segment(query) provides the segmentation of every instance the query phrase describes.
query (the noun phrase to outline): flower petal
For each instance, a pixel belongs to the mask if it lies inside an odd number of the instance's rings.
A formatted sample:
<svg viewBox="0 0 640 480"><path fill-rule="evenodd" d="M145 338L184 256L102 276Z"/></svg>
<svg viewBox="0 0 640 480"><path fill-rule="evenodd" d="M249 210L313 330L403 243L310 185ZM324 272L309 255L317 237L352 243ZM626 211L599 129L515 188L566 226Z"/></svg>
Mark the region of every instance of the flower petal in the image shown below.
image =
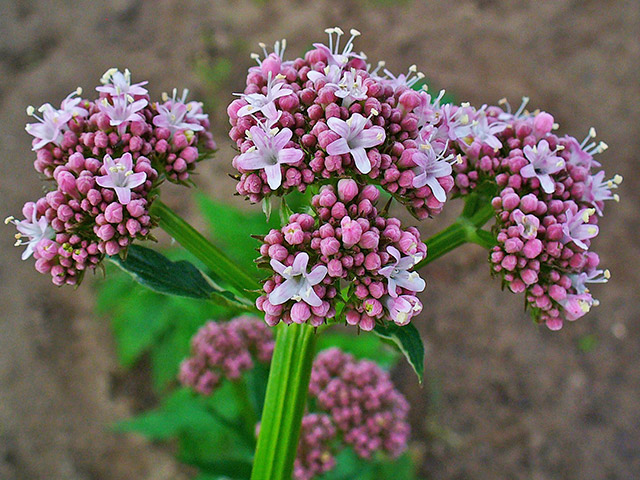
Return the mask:
<svg viewBox="0 0 640 480"><path fill-rule="evenodd" d="M263 154L258 150L253 151L244 153L245 154L240 155L236 161L236 166L244 170L253 170L262 169L271 165L265 159Z"/></svg>
<svg viewBox="0 0 640 480"><path fill-rule="evenodd" d="M289 277L284 274L284 272L287 267L279 261L274 259L271 259L270 264L274 271L280 275L286 278L288 278Z"/></svg>
<svg viewBox="0 0 640 480"><path fill-rule="evenodd" d="M306 274L306 271L309 259L309 255L305 252L300 252L295 258L292 266L293 274L295 275Z"/></svg>
<svg viewBox="0 0 640 480"><path fill-rule="evenodd" d="M343 154L350 153L351 150L345 138L340 138L327 145L326 150L329 155L339 155Z"/></svg>
<svg viewBox="0 0 640 480"><path fill-rule="evenodd" d="M278 159L279 163L284 164L291 164L299 162L303 156L303 151L299 149L293 148L287 148L281 150L278 155Z"/></svg>
<svg viewBox="0 0 640 480"><path fill-rule="evenodd" d="M284 303L291 299L298 291L298 281L294 279L288 279L276 287L268 296L269 302L273 305L279 305Z"/></svg>
<svg viewBox="0 0 640 480"><path fill-rule="evenodd" d="M426 183L430 188L435 198L440 202L446 202L446 192L437 180L436 178L432 177L427 179Z"/></svg>
<svg viewBox="0 0 640 480"><path fill-rule="evenodd" d="M307 285L308 287L303 290L300 294L301 298L308 304L312 306L319 307L322 305L322 301L315 292L311 286Z"/></svg>
<svg viewBox="0 0 640 480"><path fill-rule="evenodd" d="M270 165L265 167L264 168L267 178L267 182L269 186L273 191L279 188L282 182L282 175L281 166L278 164L274 165Z"/></svg>
<svg viewBox="0 0 640 480"><path fill-rule="evenodd" d="M275 150L279 151L283 149L292 137L293 133L289 128L284 128L277 134L273 137L272 144Z"/></svg>
<svg viewBox="0 0 640 480"><path fill-rule="evenodd" d="M326 276L328 271L327 267L321 265L317 265L306 277L307 281L313 286L320 283Z"/></svg>
<svg viewBox="0 0 640 480"><path fill-rule="evenodd" d="M114 180L112 179L110 175L104 175L106 176L101 176L96 178L96 184L102 187L107 188L114 188L115 186Z"/></svg>
<svg viewBox="0 0 640 480"><path fill-rule="evenodd" d="M119 202L123 205L127 205L131 200L131 191L128 187L123 187L115 186L114 188Z"/></svg>
<svg viewBox="0 0 640 480"><path fill-rule="evenodd" d="M124 154L123 154L121 158L119 159L119 163L125 167L125 172L131 171L133 166L132 155L128 152Z"/></svg>
<svg viewBox="0 0 640 480"><path fill-rule="evenodd" d="M344 138L348 138L350 133L350 128L346 121L335 117L332 117L327 120L327 124L331 130L335 132L339 135Z"/></svg>
<svg viewBox="0 0 640 480"><path fill-rule="evenodd" d="M146 181L147 175L145 172L138 172L140 173L135 173L126 177L126 185L127 187L132 189L137 187L141 185Z"/></svg>
<svg viewBox="0 0 640 480"><path fill-rule="evenodd" d="M354 159L356 167L360 172L364 174L368 174L371 170L371 163L368 157L364 148L358 148L350 150Z"/></svg>
<svg viewBox="0 0 640 480"><path fill-rule="evenodd" d="M366 148L370 148L381 144L385 141L386 135L383 127L375 126L368 129L362 131L358 136L359 146Z"/></svg>

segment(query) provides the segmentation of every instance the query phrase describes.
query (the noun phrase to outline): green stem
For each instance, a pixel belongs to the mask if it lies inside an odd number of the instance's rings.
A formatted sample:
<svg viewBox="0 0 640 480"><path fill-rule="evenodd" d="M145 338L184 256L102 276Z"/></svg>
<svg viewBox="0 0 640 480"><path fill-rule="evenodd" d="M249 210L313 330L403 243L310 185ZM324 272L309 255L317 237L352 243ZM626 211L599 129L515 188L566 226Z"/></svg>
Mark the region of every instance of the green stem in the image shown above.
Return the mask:
<svg viewBox="0 0 640 480"><path fill-rule="evenodd" d="M280 324L271 366L260 429L252 473L251 480L291 480L294 461L296 456L302 418L307 400L308 387L315 350L316 337L313 327L305 324L294 324L288 325Z"/></svg>
<svg viewBox="0 0 640 480"><path fill-rule="evenodd" d="M151 207L151 214L159 218L159 226L170 235L226 283L236 288L246 298L253 301L258 295L253 291L260 288L259 283L242 269L220 250L165 204L156 198Z"/></svg>
<svg viewBox="0 0 640 480"><path fill-rule="evenodd" d="M466 204L462 214L453 224L426 240L427 248L427 257L417 264L415 268L418 269L424 266L440 257L466 243L474 243L490 249L494 240L487 232L480 229L496 214L491 204L487 203L477 209L477 200L473 196Z"/></svg>

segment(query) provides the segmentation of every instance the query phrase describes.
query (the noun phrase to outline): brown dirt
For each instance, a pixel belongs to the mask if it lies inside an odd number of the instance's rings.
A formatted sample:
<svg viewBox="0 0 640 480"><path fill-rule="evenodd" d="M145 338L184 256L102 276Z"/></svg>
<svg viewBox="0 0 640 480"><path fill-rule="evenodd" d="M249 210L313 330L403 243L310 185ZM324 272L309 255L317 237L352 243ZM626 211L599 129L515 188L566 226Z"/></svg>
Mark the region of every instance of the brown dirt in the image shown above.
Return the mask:
<svg viewBox="0 0 640 480"><path fill-rule="evenodd" d="M610 284L595 290L603 305L557 334L532 325L522 310L522 298L500 291L498 281L490 281L484 253L473 246L446 257L424 271L430 283L424 297L425 313L419 325L427 344L428 389L415 389L409 369L402 367L396 372L411 400L416 445L424 460L424 476L435 479L636 479L640 470L640 379L637 356L640 349L639 181L632 171L640 145L640 41L640 2L626 1L419 1L314 2L306 0L182 2L177 0L92 2L20 1L0 3L0 159L2 163L0 214L16 213L25 201L36 198L41 189L31 167L30 139L23 130L25 105L61 99L77 85L91 89L104 70L112 66L132 68L136 79L148 78L154 96L175 86L186 86L215 102L216 137L223 146L217 160L202 168L199 185L219 198L229 198L234 183L223 174L229 171L230 148L225 136L225 104L243 85L242 75L257 42L288 38L290 57L322 38L322 28L336 24L357 28L365 34L358 44L373 59L386 58L390 69L400 72L413 62L423 69L435 88L444 87L476 105L506 96L516 103L521 95L530 95L533 105L552 112L565 131L581 137L593 124L611 148L601 158L608 172L625 175L620 205L608 205L595 246L614 275ZM103 480L187 478L185 471L173 461L170 448L151 445L140 438L114 435L107 426L131 413L141 388L134 378L130 388L113 387L125 375L117 365L106 320L93 317L91 288L55 289L28 264L22 264L7 230L1 243L0 269L2 321L0 325L0 478L10 480ZM204 58L231 59L231 75L223 81L205 84L193 71ZM168 202L188 213L189 202L172 191ZM585 335L592 335L596 346L587 353L578 347ZM445 223L445 217L422 226L426 235Z"/></svg>

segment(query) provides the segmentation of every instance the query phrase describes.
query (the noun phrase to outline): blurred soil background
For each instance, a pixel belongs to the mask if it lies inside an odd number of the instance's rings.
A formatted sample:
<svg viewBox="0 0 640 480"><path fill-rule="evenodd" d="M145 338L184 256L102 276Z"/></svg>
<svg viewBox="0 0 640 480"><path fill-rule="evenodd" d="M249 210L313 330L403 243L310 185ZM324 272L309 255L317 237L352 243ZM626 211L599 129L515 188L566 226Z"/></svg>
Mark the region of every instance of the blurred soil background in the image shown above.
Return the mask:
<svg viewBox="0 0 640 480"><path fill-rule="evenodd" d="M564 132L582 139L592 125L611 148L599 158L609 175L623 174L620 205L609 203L594 247L614 276L608 285L593 288L602 305L556 334L533 325L522 309L523 297L500 291L499 281L490 279L485 251L471 245L445 257L422 272L428 281L422 317L416 322L427 345L427 382L420 390L408 366L400 366L393 374L411 401L414 447L421 458L424 479L632 480L640 477L640 261L640 181L635 173L640 142L640 1L616 1L376 1L244 0L240 1L128 0L107 1L1 0L0 11L0 214L18 214L24 201L38 199L42 187L32 167L31 139L24 130L26 106L59 101L79 84L89 96L107 67L131 68L134 80L148 79L153 99L175 86L191 88L192 98L204 100L213 120L220 150L215 160L199 166L198 186L216 198L240 204L230 178L232 151L227 135L226 105L244 85L243 76L258 42L288 38L288 60L304 52L312 42L325 41L324 27L336 25L364 32L355 45L373 60L386 59L389 70L402 74L412 62L425 72L433 89L447 88L458 99L479 106L507 96L516 107L522 94L532 97L530 106L552 112ZM188 472L174 461L170 446L152 445L138 437L114 434L108 426L154 403L144 365L129 373L117 366L108 319L94 316L91 280L78 289L56 288L12 247L13 229L6 227L0 239L0 480L155 480L188 478ZM189 195L169 187L165 201L198 223ZM439 218L419 226L427 236L455 217L459 206L452 206Z"/></svg>

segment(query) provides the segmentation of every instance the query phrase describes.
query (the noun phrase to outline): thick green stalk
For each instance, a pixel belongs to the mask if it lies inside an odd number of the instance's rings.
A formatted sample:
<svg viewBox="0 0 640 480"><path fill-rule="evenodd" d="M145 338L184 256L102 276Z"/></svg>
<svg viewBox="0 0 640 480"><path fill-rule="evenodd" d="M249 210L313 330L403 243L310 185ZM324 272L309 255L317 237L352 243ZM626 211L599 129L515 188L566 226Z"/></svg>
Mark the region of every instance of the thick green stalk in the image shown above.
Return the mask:
<svg viewBox="0 0 640 480"><path fill-rule="evenodd" d="M257 296L253 291L260 288L259 283L250 275L242 269L220 250L165 204L158 199L153 202L151 209L151 214L159 218L159 226L170 235L219 277L227 283L235 288L249 300L254 300Z"/></svg>
<svg viewBox="0 0 640 480"><path fill-rule="evenodd" d="M313 327L305 324L280 325L272 360L263 412L251 480L291 480L300 432L302 419L307 399L308 387L315 350L316 336Z"/></svg>
<svg viewBox="0 0 640 480"><path fill-rule="evenodd" d="M489 249L493 241L489 233L481 229L495 214L493 207L488 203L475 210L476 204L476 200L472 199L473 204L472 209L467 208L470 204L466 204L463 213L453 224L426 240L427 248L427 257L417 264L415 268L418 269L462 245L466 243L475 243ZM472 215L467 217L465 213Z"/></svg>

